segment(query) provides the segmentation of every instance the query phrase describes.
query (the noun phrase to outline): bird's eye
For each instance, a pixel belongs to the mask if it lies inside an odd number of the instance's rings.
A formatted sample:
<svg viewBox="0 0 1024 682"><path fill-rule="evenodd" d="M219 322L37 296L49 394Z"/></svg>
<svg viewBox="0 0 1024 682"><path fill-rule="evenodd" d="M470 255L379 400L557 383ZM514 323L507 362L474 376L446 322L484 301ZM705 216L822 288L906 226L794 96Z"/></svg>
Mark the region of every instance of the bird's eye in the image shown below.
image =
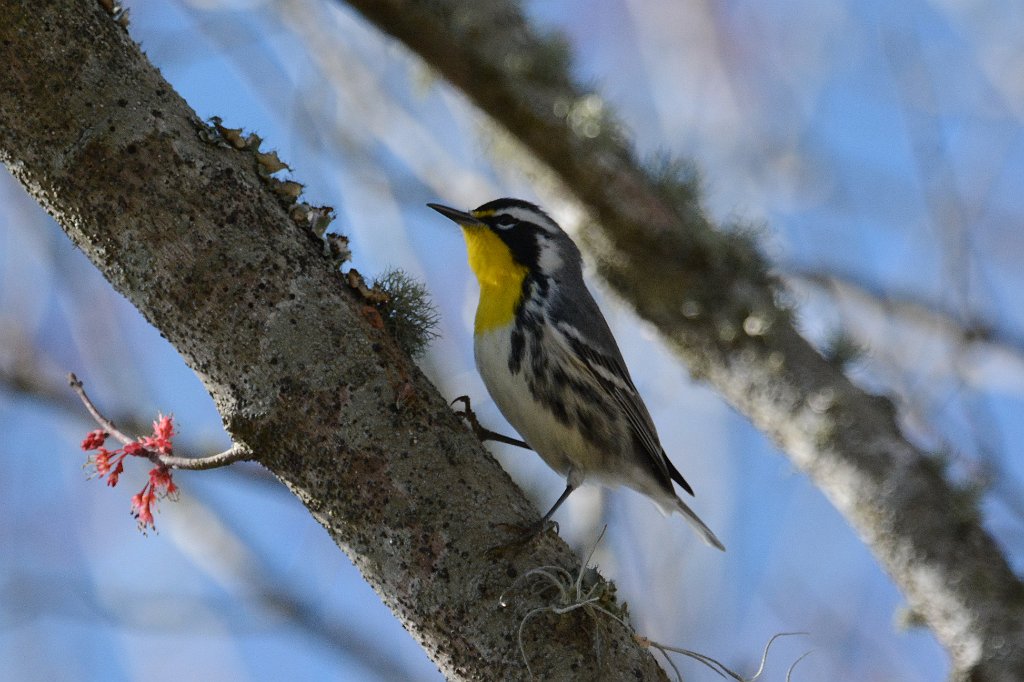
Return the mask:
<svg viewBox="0 0 1024 682"><path fill-rule="evenodd" d="M503 214L495 217L494 224L497 228L504 230L510 229L512 227L517 223L516 219L512 216L507 214Z"/></svg>

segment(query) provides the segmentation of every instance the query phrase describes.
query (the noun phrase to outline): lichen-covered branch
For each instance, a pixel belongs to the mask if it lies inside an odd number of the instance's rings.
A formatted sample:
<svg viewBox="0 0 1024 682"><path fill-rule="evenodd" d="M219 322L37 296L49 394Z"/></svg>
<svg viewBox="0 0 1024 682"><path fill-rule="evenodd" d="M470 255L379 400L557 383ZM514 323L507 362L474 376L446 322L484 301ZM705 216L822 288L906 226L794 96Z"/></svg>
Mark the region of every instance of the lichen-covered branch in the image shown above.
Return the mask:
<svg viewBox="0 0 1024 682"><path fill-rule="evenodd" d="M1024 588L982 523L972 498L948 484L939 465L900 434L890 402L865 393L825 360L795 330L787 310L777 304L778 283L742 231L717 229L702 211L696 184L682 173L649 170L638 163L600 99L572 83L562 42L535 33L513 0L482 3L465 0L349 0L368 20L403 42L505 128L560 178L565 189L588 210L593 220L584 239L603 276L646 319L653 322L695 375L708 381L786 451L852 523L905 594L908 602L949 650L957 680L1024 680Z"/></svg>
<svg viewBox="0 0 1024 682"><path fill-rule="evenodd" d="M268 181L266 159L257 159L248 137L222 145L227 130L202 123L96 0L13 1L0 14L0 158L109 280L175 346L209 389L233 441L267 467L301 499L448 677L455 679L523 679L527 673L515 638L524 616L547 606L542 592L516 590L502 607L498 598L526 571L540 564L578 571L578 560L561 541L548 536L517 557L492 558L484 552L500 538L499 524L534 521L536 512L372 315L325 254L322 240L288 213L293 186ZM652 656L616 621L601 625L601 651L593 651L595 629L577 614L535 616L521 633L533 672L545 679L664 679Z"/></svg>

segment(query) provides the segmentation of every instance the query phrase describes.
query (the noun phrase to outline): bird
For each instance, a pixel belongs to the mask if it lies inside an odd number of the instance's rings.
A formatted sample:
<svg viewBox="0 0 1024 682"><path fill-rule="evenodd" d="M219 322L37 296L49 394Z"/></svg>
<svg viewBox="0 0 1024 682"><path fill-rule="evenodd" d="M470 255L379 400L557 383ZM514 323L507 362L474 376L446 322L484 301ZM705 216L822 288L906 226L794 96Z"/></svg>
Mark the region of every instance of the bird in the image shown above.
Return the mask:
<svg viewBox="0 0 1024 682"><path fill-rule="evenodd" d="M584 482L613 487L626 486L650 498L666 516L679 511L706 544L723 551L725 546L675 491L673 482L692 496L694 491L665 453L650 415L631 378L611 330L583 279L581 251L563 229L540 207L522 199L499 198L468 212L431 202L426 205L460 226L466 244L469 264L478 281L480 293L474 324L474 359L486 389L507 421L550 468L565 477L567 487L535 528L543 530L562 503Z"/></svg>

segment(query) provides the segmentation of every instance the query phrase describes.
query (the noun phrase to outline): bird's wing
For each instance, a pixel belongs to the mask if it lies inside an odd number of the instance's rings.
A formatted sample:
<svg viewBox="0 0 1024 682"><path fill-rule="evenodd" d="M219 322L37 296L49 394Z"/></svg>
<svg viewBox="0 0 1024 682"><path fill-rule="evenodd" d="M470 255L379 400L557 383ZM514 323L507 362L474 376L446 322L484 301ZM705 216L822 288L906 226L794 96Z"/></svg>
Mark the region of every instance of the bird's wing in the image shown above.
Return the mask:
<svg viewBox="0 0 1024 682"><path fill-rule="evenodd" d="M621 409L631 427L642 450L648 457L654 471L662 476L667 485L671 486L670 480L678 482L688 493L693 494L692 489L668 458L659 442L651 417L632 381L610 332L606 330L607 338L604 344L611 352L599 349L573 326L563 322L558 322L554 325L559 334L554 335L565 347L568 356L578 361L580 368L597 382Z"/></svg>

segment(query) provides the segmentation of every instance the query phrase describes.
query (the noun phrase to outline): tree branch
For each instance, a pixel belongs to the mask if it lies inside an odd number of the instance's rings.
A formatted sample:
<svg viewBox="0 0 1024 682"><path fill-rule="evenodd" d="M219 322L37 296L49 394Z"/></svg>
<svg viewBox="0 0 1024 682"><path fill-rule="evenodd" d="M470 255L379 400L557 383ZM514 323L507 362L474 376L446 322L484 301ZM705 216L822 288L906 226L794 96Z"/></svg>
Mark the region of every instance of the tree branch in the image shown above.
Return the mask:
<svg viewBox="0 0 1024 682"><path fill-rule="evenodd" d="M85 392L83 384L74 373L68 374L68 382L70 386L79 398L95 422L108 434L113 437L124 445L134 442L136 439L120 431L113 422L102 414Z"/></svg>
<svg viewBox="0 0 1024 682"><path fill-rule="evenodd" d="M939 465L900 434L890 402L865 393L827 362L795 330L788 311L777 304L780 288L761 257L740 232L718 230L703 213L694 181L649 172L639 165L609 116L581 121L579 105L601 101L573 84L557 40L537 37L513 0L478 3L459 0L349 0L377 27L401 40L505 128L558 176L567 192L580 202L594 219L583 238L605 279L646 319L653 323L695 376L705 379L785 450L851 522L952 657L956 680L1016 680L1024 678L1024 647L1008 644L1024 641L1024 587L982 524L974 504L945 480Z"/></svg>
<svg viewBox="0 0 1024 682"><path fill-rule="evenodd" d="M460 422L415 365L364 314L365 306L323 254L323 242L288 217L288 204L270 189L251 152L216 143L216 134L199 119L95 0L7 2L0 16L0 40L6 60L0 72L0 158L102 272L179 351L208 388L234 442L248 449L299 497L448 677L454 679L523 679L526 673L515 637L525 616L548 605L544 594L520 589L504 608L498 598L521 574L540 564L577 572L579 561L564 543L547 535L519 556L497 559L486 556L502 525L535 521L537 512ZM612 621L601 627L601 655L594 654L594 629L578 614L535 616L521 633L534 673L545 679L664 679L664 673L624 627Z"/></svg>
<svg viewBox="0 0 1024 682"><path fill-rule="evenodd" d="M184 457L161 455L159 461L168 467L185 470L205 470L222 467L237 462L252 459L252 454L244 446L236 444L227 450L213 455L198 457Z"/></svg>
<svg viewBox="0 0 1024 682"><path fill-rule="evenodd" d="M939 304L909 292L896 292L886 291L881 287L851 273L824 272L810 269L788 268L781 274L784 278L838 294L852 295L862 300L870 300L875 306L910 322L943 330L952 338L965 346L986 345L1012 354L1019 360L1024 360L1024 339L1007 330L990 324L980 317L964 317L944 308Z"/></svg>
<svg viewBox="0 0 1024 682"><path fill-rule="evenodd" d="M232 463L252 458L252 453L243 445L235 444L227 450L213 455L198 457L182 457L163 454L149 447L144 448L150 460L155 464L171 468L189 470L206 470L226 466ZM68 375L69 384L95 421L111 436L125 445L137 440L120 431L113 422L102 414L88 396L82 383L74 373Z"/></svg>

